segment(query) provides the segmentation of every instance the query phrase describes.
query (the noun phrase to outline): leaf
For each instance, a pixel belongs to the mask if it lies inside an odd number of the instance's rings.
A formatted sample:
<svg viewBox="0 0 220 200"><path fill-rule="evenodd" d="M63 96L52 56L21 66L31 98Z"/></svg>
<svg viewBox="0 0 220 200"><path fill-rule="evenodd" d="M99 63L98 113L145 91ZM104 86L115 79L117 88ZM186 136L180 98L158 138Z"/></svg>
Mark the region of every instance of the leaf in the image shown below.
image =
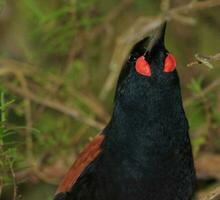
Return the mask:
<svg viewBox="0 0 220 200"><path fill-rule="evenodd" d="M197 93L201 92L202 88L202 86L203 78L201 77L197 79L192 78L194 79L192 79L190 85L189 83L187 87L192 91L192 92Z"/></svg>

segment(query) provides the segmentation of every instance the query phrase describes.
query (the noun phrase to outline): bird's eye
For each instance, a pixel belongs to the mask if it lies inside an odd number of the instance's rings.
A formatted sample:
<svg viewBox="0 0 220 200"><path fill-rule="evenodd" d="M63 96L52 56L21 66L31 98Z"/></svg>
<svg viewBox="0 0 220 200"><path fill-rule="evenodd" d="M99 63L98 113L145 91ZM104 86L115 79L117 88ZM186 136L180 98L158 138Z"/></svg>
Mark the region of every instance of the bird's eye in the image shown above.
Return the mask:
<svg viewBox="0 0 220 200"><path fill-rule="evenodd" d="M176 66L176 61L175 57L171 54L168 54L165 60L164 69L163 71L167 73L172 72L175 70Z"/></svg>
<svg viewBox="0 0 220 200"><path fill-rule="evenodd" d="M151 76L151 71L149 63L146 61L144 56L142 56L138 58L136 62L135 68L138 73L144 76Z"/></svg>

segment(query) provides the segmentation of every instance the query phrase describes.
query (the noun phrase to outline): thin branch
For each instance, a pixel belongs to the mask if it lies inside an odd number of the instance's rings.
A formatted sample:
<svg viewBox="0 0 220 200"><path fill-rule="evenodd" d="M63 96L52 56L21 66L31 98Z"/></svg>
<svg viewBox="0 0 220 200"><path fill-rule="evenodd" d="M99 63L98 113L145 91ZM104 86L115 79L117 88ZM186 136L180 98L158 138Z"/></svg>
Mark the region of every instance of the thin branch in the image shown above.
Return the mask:
<svg viewBox="0 0 220 200"><path fill-rule="evenodd" d="M67 67L66 71L68 71L70 67L70 65L77 54L84 48L87 43L83 42L85 43L81 42L84 40L89 38L91 40L103 33L103 30L108 30L111 25L110 24L114 19L118 17L121 13L122 12L127 9L127 7L134 1L132 0L121 0L123 1L119 2L117 6L103 19L101 25L94 27L93 31L90 31L88 35L88 31L86 31L86 33L81 32L80 34L80 38L74 38L72 43L71 46L69 54L67 63Z"/></svg>
<svg viewBox="0 0 220 200"><path fill-rule="evenodd" d="M203 64L209 67L209 68L213 68L212 64L209 62L214 61L220 61L220 53L216 53L218 54L208 56L204 56L196 54L195 56L196 60L197 61L190 62L192 63L187 64L187 67L189 67L200 64Z"/></svg>
<svg viewBox="0 0 220 200"><path fill-rule="evenodd" d="M102 123L98 122L91 118L85 116L75 109L72 108L64 105L61 103L57 101L53 101L53 100L41 97L40 97L36 95L30 91L23 90L22 88L19 88L10 83L6 83L6 81L4 84L6 87L8 89L20 96L24 98L30 99L32 101L36 103L47 107L52 109L69 116L73 118L90 126L99 130L101 130L104 126Z"/></svg>
<svg viewBox="0 0 220 200"><path fill-rule="evenodd" d="M19 82L23 85L21 79L22 75L26 80L26 77L30 78L28 81L28 86L29 84L30 88L35 87L37 86L32 84L31 80L34 75L35 77L37 73L40 78L41 74L41 71L37 70L40 67L30 65L26 63L20 62L13 60L9 59L5 59L1 60L0 58L0 76L6 77L9 75L15 75ZM93 96L88 96L88 94L85 95L83 92L79 91L72 85L71 86L65 85L66 89L68 90L69 94L72 98L76 98L83 102L83 104L91 110L98 118L102 119L102 121L108 121L109 119L109 115L98 100ZM52 91L49 87L49 90L47 90L44 84L44 92L48 95L47 97L52 99L53 97L54 99L53 94L57 94L59 88L63 85L64 85L64 81L60 77L53 75L48 75L47 83L48 81L53 85L53 89ZM38 88L41 90L42 92L42 88Z"/></svg>
<svg viewBox="0 0 220 200"><path fill-rule="evenodd" d="M198 199L200 200L219 200L220 198L220 187L217 188L209 193L206 197L202 197Z"/></svg>
<svg viewBox="0 0 220 200"><path fill-rule="evenodd" d="M97 99L98 98L94 97L92 93L91 94L87 92L86 94L81 91L78 91L72 84L71 86L67 85L65 87L70 99L74 99L76 98L78 99L96 115L96 116L104 121L108 121L110 117L109 114L104 108L101 104ZM56 85L60 85L60 86L64 84L64 82L60 77L56 76L52 75L54 76L48 76L48 80L53 82L51 83L56 86ZM50 90L47 90L46 93L50 92ZM57 93L56 94L57 96Z"/></svg>
<svg viewBox="0 0 220 200"><path fill-rule="evenodd" d="M162 12L166 13L170 8L171 0L161 0L160 7Z"/></svg>
<svg viewBox="0 0 220 200"><path fill-rule="evenodd" d="M191 25L191 26L196 24L197 22L195 18L190 16L184 15L177 12L175 13L176 12L172 13L172 19L187 25Z"/></svg>
<svg viewBox="0 0 220 200"><path fill-rule="evenodd" d="M183 13L193 12L206 9L209 8L220 6L220 0L207 0L205 1L198 1L191 3L190 3L186 5L175 8L170 11L171 14L176 12Z"/></svg>
<svg viewBox="0 0 220 200"><path fill-rule="evenodd" d="M116 7L114 7L114 9L105 17L104 21L108 23L120 15L122 11L123 12L133 1L134 0L123 0L119 2L118 3Z"/></svg>
<svg viewBox="0 0 220 200"><path fill-rule="evenodd" d="M10 160L9 158L8 160L9 164L9 168L11 173L13 186L13 200L16 200L17 198L17 186L15 173L13 168L13 164Z"/></svg>

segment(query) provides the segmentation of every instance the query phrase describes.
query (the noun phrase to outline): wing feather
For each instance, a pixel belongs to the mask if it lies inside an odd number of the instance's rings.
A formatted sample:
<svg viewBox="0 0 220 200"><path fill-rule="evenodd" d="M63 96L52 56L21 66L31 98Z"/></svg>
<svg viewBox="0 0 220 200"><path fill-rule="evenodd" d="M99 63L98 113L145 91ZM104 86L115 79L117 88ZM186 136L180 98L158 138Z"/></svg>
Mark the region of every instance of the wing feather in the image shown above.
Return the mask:
<svg viewBox="0 0 220 200"><path fill-rule="evenodd" d="M63 180L58 187L56 194L63 193L70 191L73 186L76 182L79 177L86 167L100 154L101 150L101 148L100 147L103 142L104 138L104 134L100 134L93 139L80 154L78 158L74 163L65 176Z"/></svg>

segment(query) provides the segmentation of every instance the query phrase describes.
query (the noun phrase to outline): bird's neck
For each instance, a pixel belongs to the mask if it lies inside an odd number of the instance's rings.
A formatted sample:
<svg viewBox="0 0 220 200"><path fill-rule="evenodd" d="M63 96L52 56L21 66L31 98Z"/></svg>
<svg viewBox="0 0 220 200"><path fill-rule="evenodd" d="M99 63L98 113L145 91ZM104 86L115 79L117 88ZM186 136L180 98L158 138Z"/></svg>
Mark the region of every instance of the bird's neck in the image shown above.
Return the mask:
<svg viewBox="0 0 220 200"><path fill-rule="evenodd" d="M129 109L118 101L116 103L112 119L104 132L105 136L105 141L103 145L103 154L108 163L114 163L114 164L120 172L112 172L113 176L126 176L131 173L131 172L126 169L132 169L133 173L140 172L141 176L145 181L150 183L149 179L157 177L157 180L163 181L166 179L161 178L161 174L169 174L171 169L177 173L181 170L182 166L181 158L186 155L189 160L191 159L191 148L188 133L188 124L183 109L180 91L172 91L172 95L170 94L163 96L159 95L149 101L145 98L145 103L143 107L138 108L134 106ZM134 174L135 179L138 178ZM112 170L108 168L109 171Z"/></svg>
<svg viewBox="0 0 220 200"><path fill-rule="evenodd" d="M147 99L143 99L138 103L136 105L126 106L119 101L116 102L113 114L111 121L109 125L105 131L110 143L114 143L119 145L124 143L131 142L140 141L142 140L148 142L151 140L156 142L160 138L166 143L170 138L180 140L187 136L188 129L188 125L183 108L181 94L179 88L177 90L173 90L164 95L159 92L152 98ZM163 145L163 142L160 141L160 144Z"/></svg>

